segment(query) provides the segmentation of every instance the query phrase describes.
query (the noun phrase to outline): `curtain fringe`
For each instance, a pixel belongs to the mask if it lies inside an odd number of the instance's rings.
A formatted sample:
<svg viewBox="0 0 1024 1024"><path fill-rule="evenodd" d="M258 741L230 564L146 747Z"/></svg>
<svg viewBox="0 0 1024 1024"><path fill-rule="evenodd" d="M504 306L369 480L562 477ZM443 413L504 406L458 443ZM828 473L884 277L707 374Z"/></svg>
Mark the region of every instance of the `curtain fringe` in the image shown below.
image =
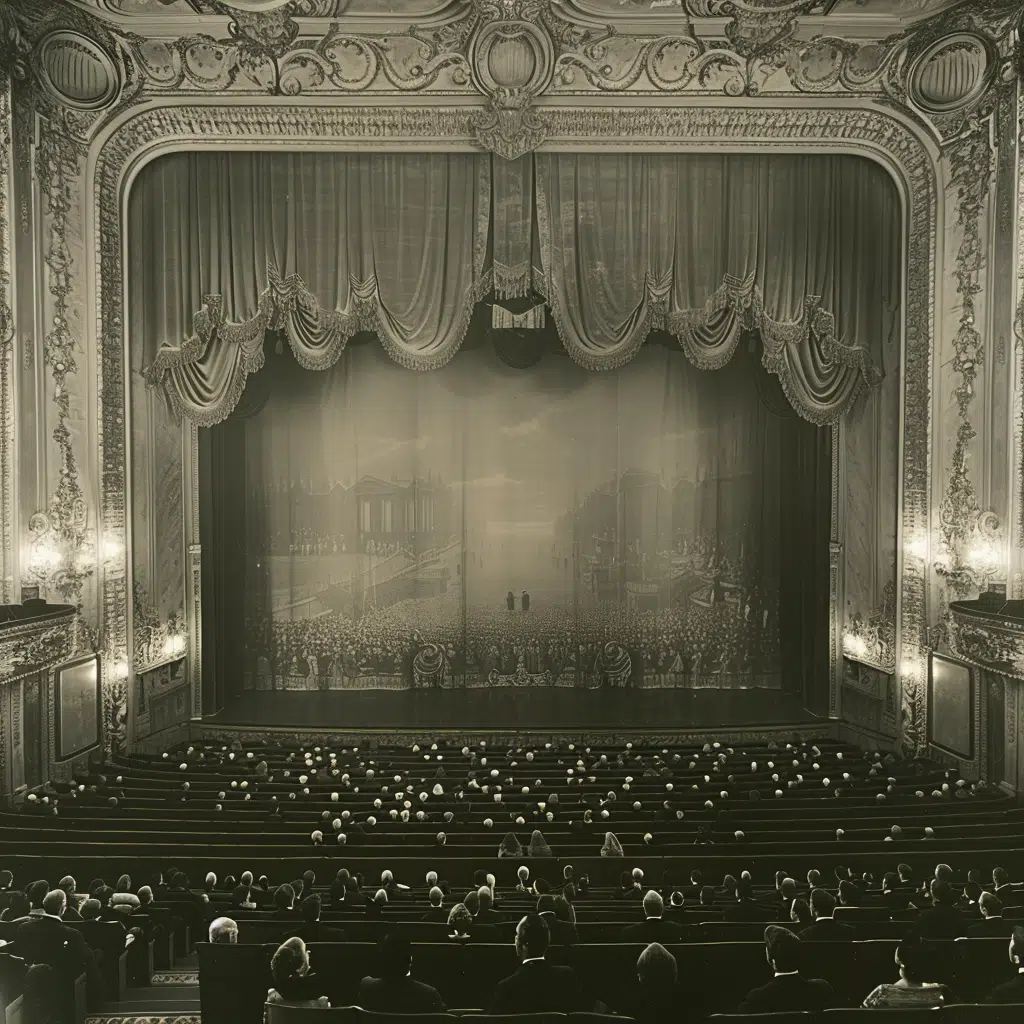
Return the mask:
<svg viewBox="0 0 1024 1024"><path fill-rule="evenodd" d="M542 269L523 263L511 268L495 263L462 296L449 344L416 354L395 339L375 278L352 282L352 311L325 310L297 273L283 278L275 265L268 266L268 286L261 294L255 316L235 324L224 319L221 296L209 295L193 318L194 332L179 348L163 347L143 373L148 387L162 386L179 421L185 417L204 427L226 420L238 403L249 375L264 366L263 339L267 328L281 328L298 363L307 370L326 370L341 357L349 339L360 330L375 331L392 359L411 370L432 370L445 365L462 345L476 305L492 289L501 299L528 295L531 287L548 302L557 332L570 358L589 371L619 368L633 358L652 330L663 329L674 335L690 362L701 370L721 369L733 358L744 328L758 330L763 342L762 365L778 378L791 407L803 418L819 426L836 422L852 405L863 386L877 387L884 378L863 347L844 345L836 336L834 315L820 306L820 296L805 296L801 317L792 321L776 321L765 310L763 297L752 276L743 280L728 275L701 308L665 311L666 283L649 281L632 330L616 347L604 350L579 344L566 324L566 310ZM212 346L221 342L235 349L224 385L210 389L223 396L207 406L188 399L188 375L197 375ZM795 374L792 350L815 344L822 361L833 368L835 400L816 402ZM715 330L715 320L728 314L728 322Z"/></svg>

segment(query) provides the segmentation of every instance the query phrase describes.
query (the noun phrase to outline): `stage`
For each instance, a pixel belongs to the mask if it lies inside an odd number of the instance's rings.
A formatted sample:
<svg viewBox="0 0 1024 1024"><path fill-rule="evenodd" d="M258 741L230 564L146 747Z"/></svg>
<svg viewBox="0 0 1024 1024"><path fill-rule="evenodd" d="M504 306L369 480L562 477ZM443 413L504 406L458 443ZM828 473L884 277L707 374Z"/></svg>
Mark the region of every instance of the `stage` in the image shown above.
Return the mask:
<svg viewBox="0 0 1024 1024"><path fill-rule="evenodd" d="M449 736L464 733L504 736L604 736L677 738L719 735L726 737L771 735L780 737L821 735L834 724L804 710L799 699L776 690L581 690L536 687L448 691L424 690L353 692L249 692L231 701L217 714L203 718L199 729L206 735L232 733L352 736L353 741L364 738Z"/></svg>

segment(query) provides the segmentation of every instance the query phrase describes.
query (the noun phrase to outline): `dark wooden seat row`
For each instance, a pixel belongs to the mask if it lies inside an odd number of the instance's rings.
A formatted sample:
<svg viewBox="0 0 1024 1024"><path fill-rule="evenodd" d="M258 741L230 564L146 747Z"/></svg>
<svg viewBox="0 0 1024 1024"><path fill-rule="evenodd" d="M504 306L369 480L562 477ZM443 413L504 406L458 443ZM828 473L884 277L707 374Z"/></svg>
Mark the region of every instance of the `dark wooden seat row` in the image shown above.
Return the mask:
<svg viewBox="0 0 1024 1024"><path fill-rule="evenodd" d="M269 964L277 945L211 945L199 943L200 986L204 1024L259 1024L265 998L271 983ZM763 942L726 942L672 946L670 950L678 961L680 985L699 1004L721 1013L736 1009L746 990L771 979ZM514 971L517 961L512 945L461 945L450 943L426 943L413 946L413 975L437 988L450 1007L486 1007L497 982ZM894 939L848 943L807 943L802 951L805 974L829 980L842 1004L857 1006L878 983L896 979ZM630 1005L636 983L636 961L643 946L613 944L551 948L549 958L574 966L585 992L613 1008ZM934 980L948 983L959 1000L976 1000L1015 973L1006 956L1006 940L976 939L940 944ZM377 946L357 943L311 944L310 961L335 1006L353 1004L360 979L377 969ZM742 986L721 984L723 978L742 979Z"/></svg>

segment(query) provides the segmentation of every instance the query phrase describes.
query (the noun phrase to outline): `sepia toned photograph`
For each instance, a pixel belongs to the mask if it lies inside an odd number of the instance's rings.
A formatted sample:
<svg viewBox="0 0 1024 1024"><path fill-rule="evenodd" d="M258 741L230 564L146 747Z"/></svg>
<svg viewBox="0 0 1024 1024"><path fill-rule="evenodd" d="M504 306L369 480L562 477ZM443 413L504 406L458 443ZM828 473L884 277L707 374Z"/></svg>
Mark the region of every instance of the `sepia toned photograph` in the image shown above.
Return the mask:
<svg viewBox="0 0 1024 1024"><path fill-rule="evenodd" d="M1024 12L1018 0L0 0L0 1024L600 1024L1022 1024L1024 1016Z"/></svg>

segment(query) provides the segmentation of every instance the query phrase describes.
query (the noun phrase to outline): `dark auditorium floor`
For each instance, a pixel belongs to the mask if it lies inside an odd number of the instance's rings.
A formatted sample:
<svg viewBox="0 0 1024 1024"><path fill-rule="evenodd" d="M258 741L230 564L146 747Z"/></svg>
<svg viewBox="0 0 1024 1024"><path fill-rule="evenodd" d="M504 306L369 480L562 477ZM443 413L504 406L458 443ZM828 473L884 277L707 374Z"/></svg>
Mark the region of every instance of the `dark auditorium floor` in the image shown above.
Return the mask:
<svg viewBox="0 0 1024 1024"><path fill-rule="evenodd" d="M516 688L458 690L346 691L306 692L284 691L251 691L231 700L220 712L203 720L209 724L347 729L526 729L620 729L639 734L667 729L702 729L801 725L816 722L815 716L803 709L801 700L777 690L706 689L588 690L543 687Z"/></svg>

